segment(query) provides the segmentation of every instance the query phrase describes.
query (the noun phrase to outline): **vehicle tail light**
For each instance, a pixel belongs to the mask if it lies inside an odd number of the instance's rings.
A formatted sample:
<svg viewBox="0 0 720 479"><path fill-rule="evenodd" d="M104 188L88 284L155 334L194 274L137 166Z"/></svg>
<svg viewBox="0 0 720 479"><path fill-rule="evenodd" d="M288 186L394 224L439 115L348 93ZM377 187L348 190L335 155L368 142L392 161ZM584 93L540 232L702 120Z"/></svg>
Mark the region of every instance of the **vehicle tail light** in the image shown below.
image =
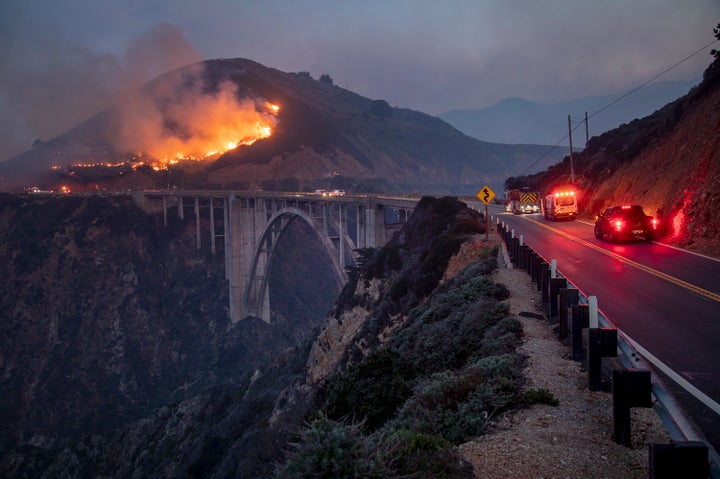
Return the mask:
<svg viewBox="0 0 720 479"><path fill-rule="evenodd" d="M657 229L658 224L658 220L654 218L652 220L652 227L654 230Z"/></svg>
<svg viewBox="0 0 720 479"><path fill-rule="evenodd" d="M615 223L615 227L617 231L621 231L623 226L623 222L620 220L616 220Z"/></svg>

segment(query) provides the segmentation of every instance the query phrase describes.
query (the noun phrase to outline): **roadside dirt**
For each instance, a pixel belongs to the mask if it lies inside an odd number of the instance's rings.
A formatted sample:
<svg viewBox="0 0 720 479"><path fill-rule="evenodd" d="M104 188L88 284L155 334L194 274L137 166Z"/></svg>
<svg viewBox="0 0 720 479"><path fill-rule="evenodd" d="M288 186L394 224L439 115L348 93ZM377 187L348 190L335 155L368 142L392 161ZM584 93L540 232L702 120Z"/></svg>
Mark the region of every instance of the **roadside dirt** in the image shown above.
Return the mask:
<svg viewBox="0 0 720 479"><path fill-rule="evenodd" d="M473 464L475 477L486 479L521 478L583 478L590 479L619 478L628 479L649 477L649 443L670 443L670 438L663 424L652 409L635 408L631 410L632 448L616 444L613 438L612 395L606 392L590 392L587 386L587 374L579 363L571 359L571 351L558 338L555 325L533 316L543 316L541 297L525 271L508 268L502 260L495 277L497 282L505 284L512 292L508 302L512 314L522 322L524 331L524 342L520 350L527 356L526 389L547 389L559 402L559 407L537 404L527 409L515 410L492 419L488 433L460 446L461 455ZM459 268L460 264L477 254L484 243L475 240L462 249L451 268ZM491 243L499 243L498 235L491 235ZM528 317L519 313L531 313Z"/></svg>

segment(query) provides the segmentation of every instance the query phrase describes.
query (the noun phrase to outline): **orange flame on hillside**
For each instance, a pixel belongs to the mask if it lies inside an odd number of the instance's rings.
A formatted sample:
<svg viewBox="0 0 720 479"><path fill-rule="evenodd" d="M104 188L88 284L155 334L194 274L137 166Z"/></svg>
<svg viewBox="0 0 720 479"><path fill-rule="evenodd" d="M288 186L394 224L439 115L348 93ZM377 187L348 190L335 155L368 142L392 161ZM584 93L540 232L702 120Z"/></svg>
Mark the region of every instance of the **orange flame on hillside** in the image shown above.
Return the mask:
<svg viewBox="0 0 720 479"><path fill-rule="evenodd" d="M117 147L134 152L145 163L157 170L166 168L170 165L189 160L199 161L217 157L237 147L250 145L257 141L271 136L278 121L279 106L264 100L248 98L238 98L237 87L234 83L225 82L213 93L185 86L164 92L154 92L152 97L147 94L135 98L122 107L117 139Z"/></svg>

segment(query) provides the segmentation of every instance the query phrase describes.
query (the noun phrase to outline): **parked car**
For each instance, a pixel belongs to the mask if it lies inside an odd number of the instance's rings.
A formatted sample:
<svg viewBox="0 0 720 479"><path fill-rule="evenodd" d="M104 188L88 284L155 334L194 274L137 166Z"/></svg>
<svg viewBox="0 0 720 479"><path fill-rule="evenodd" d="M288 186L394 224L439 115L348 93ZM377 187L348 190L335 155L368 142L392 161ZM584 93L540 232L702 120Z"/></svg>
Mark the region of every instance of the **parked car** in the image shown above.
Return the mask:
<svg viewBox="0 0 720 479"><path fill-rule="evenodd" d="M597 239L606 239L610 241L641 239L649 242L654 240L657 227L657 220L651 216L645 214L641 205L623 205L608 208L602 213L596 217L594 232Z"/></svg>

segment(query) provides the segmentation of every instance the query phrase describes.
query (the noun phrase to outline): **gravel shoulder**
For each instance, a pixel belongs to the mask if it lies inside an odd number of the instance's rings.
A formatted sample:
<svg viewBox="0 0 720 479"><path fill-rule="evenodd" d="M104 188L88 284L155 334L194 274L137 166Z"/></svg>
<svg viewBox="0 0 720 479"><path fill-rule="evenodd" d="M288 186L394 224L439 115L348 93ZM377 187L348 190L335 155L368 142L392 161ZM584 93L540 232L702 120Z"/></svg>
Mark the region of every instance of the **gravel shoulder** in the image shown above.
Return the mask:
<svg viewBox="0 0 720 479"><path fill-rule="evenodd" d="M653 409L635 408L631 410L632 444L630 448L616 444L613 439L613 421L612 394L607 392L590 392L587 386L587 374L582 368L582 364L571 359L571 350L558 339L556 327L547 320L524 316L520 316L520 312L543 314L541 297L525 271L508 268L501 262L495 280L506 285L511 292L508 302L511 313L523 323L524 340L521 350L527 357L525 389L547 389L559 402L559 407L537 404L526 409L514 410L494 418L489 427L488 433L460 446L461 456L473 464L475 477L484 479L517 478L647 478L649 474L649 442L669 443L671 438Z"/></svg>

